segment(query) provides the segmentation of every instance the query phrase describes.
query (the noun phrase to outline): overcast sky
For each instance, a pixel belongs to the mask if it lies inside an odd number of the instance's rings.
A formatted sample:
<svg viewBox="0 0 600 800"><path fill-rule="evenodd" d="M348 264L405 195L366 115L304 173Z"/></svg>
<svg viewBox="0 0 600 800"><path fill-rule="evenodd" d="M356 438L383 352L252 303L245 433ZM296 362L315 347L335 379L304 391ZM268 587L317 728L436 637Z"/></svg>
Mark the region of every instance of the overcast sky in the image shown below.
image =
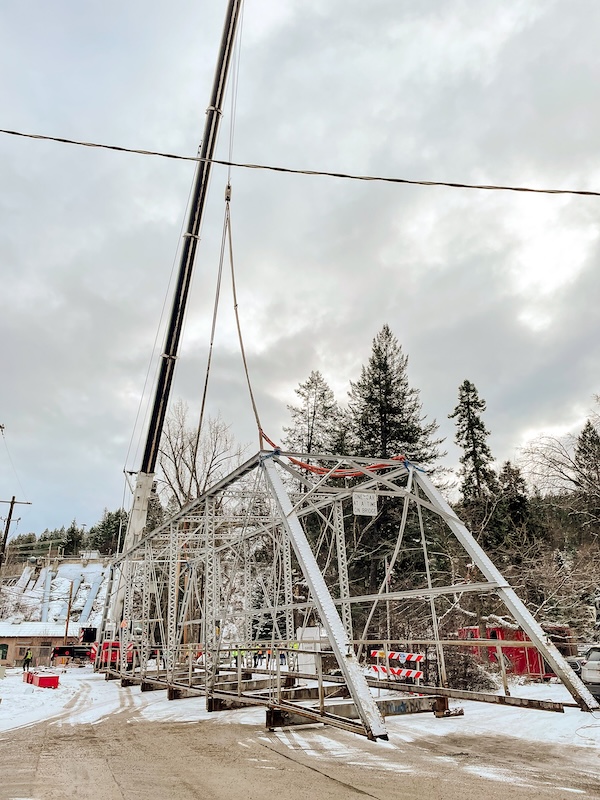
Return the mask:
<svg viewBox="0 0 600 800"><path fill-rule="evenodd" d="M272 438L279 439L296 386L317 368L342 400L370 353L372 339L387 321L409 357L409 381L420 393L426 419L437 419L451 465L457 462L452 413L459 384L468 377L486 400L490 448L499 461L516 457L522 444L538 432L578 431L599 389L599 199L414 187L233 169L232 221L240 317L263 425ZM234 161L418 179L600 190L600 60L598 56L600 5L596 0L318 0L246 0L232 149ZM68 525L73 518L88 526L122 503L124 467L138 469L145 427L138 424L131 451L129 446L177 251L194 164L0 136L0 419L6 438L0 445L0 498L32 501L16 510L18 533ZM0 128L194 155L201 137L227 0L106 0L102 3L5 0L0 7ZM197 416L205 369L227 180L226 168L215 166L173 396L184 398ZM217 332L208 410L221 413L251 455L258 445L235 337L229 284L226 280ZM227 159L231 145L230 93L216 156Z"/></svg>

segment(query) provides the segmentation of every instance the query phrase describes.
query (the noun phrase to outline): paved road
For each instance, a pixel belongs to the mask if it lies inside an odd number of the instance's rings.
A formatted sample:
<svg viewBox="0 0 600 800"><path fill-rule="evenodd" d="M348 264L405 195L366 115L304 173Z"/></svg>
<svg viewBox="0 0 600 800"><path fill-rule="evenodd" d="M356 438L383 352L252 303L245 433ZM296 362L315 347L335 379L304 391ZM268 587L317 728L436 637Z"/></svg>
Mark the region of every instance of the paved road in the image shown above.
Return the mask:
<svg viewBox="0 0 600 800"><path fill-rule="evenodd" d="M267 800L272 797L284 800L345 800L371 797L380 800L471 800L484 798L491 800L571 800L575 796L600 799L600 753L591 749L566 749L499 737L442 736L408 743L393 735L389 743L371 742L340 730L318 727L271 732L250 726L213 720L194 723L170 723L143 721L130 706L98 724L71 724L66 717L5 733L0 742L0 800L138 800L234 800Z"/></svg>

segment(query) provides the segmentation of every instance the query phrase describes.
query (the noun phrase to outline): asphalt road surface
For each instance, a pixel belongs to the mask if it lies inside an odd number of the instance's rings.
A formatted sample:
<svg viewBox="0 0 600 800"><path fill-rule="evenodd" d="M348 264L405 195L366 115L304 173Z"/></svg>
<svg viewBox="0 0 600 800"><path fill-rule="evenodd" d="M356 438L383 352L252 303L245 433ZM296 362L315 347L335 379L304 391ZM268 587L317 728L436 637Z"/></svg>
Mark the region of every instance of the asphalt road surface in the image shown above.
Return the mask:
<svg viewBox="0 0 600 800"><path fill-rule="evenodd" d="M5 800L167 800L271 800L347 800L367 798L382 800L489 800L571 800L575 797L600 799L600 752L590 748L564 748L491 735L474 737L448 735L408 742L392 734L389 742L372 742L340 730L316 726L270 732L262 728L214 720L192 723L153 722L140 719L132 708L127 708L96 724L71 724L66 717L11 731L0 737L0 799Z"/></svg>

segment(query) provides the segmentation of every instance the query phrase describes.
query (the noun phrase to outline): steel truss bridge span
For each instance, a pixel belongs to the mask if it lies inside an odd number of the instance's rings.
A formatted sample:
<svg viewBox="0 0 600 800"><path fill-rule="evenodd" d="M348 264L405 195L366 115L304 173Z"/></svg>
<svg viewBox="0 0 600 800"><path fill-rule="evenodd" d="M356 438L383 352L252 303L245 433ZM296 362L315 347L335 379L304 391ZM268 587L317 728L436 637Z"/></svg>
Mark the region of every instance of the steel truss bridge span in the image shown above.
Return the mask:
<svg viewBox="0 0 600 800"><path fill-rule="evenodd" d="M290 704L298 702L301 716L343 726L374 739L388 737L383 715L371 690L373 670L387 672L386 688L396 674L403 684L433 682L451 694L457 652L465 656L466 646L449 645L459 627L490 613L507 615L522 629L583 710L598 709L598 705L544 631L423 470L405 461L271 451L261 451L113 561L114 585L124 592L122 621L106 618L112 601L108 592L103 639L121 643L109 672L127 681L168 688L173 697L186 691L206 695L208 707L217 709L225 702L262 703L273 713L290 714ZM407 650L417 639L433 643L421 647L423 670L412 669L411 661L391 663L401 641ZM326 695L347 695L357 721L349 722ZM505 662L500 649L497 665L506 686Z"/></svg>

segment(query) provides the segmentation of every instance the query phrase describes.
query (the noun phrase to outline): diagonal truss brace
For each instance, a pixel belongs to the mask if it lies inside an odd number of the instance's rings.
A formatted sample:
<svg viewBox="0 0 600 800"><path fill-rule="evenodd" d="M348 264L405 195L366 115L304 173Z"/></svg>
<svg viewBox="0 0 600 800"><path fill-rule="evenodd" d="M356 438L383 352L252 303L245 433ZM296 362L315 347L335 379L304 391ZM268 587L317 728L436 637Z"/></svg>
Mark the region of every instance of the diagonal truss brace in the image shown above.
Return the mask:
<svg viewBox="0 0 600 800"><path fill-rule="evenodd" d="M534 618L512 588L507 583L499 571L465 526L455 515L449 505L430 480L423 472L415 470L414 478L432 504L444 514L449 527L488 581L497 584L495 591L502 599L514 618L536 646L555 673L562 681L581 708L586 711L600 710L600 705L574 672L540 625Z"/></svg>
<svg viewBox="0 0 600 800"><path fill-rule="evenodd" d="M281 522L289 538L319 612L323 624L352 698L355 704L361 720L370 739L382 738L387 739L387 729L356 657L351 643L301 525L273 460L273 455L261 457L261 464L274 495L281 515Z"/></svg>

